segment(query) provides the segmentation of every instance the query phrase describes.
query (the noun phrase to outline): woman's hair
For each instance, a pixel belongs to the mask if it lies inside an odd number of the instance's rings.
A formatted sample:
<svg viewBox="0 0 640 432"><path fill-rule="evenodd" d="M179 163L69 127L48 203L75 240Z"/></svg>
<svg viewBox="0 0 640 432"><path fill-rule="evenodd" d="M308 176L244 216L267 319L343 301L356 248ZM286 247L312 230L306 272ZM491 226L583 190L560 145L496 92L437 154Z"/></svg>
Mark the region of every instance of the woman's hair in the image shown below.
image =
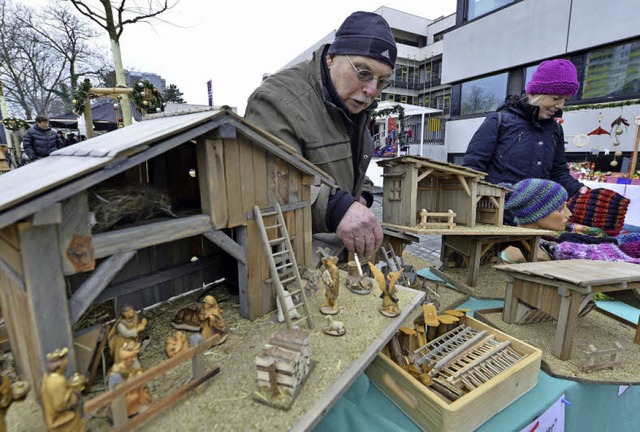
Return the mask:
<svg viewBox="0 0 640 432"><path fill-rule="evenodd" d="M527 95L527 102L532 105L539 106L546 95L538 94L536 95Z"/></svg>

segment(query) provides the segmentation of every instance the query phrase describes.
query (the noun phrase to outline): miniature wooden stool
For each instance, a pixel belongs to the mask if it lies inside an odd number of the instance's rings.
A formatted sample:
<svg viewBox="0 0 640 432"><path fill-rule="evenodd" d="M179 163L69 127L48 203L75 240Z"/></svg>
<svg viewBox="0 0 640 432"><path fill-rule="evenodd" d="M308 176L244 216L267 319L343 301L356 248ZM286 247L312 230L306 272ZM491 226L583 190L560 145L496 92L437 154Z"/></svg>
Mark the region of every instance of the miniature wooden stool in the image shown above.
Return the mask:
<svg viewBox="0 0 640 432"><path fill-rule="evenodd" d="M515 264L506 264L495 266L495 268L506 273L507 285L503 315L503 320L508 323L515 323L518 302L522 301L541 310L557 319L558 321L553 354L562 360L569 360L577 323L578 314L582 296L590 293L620 291L640 288L640 266L631 263L588 260L579 259Z"/></svg>

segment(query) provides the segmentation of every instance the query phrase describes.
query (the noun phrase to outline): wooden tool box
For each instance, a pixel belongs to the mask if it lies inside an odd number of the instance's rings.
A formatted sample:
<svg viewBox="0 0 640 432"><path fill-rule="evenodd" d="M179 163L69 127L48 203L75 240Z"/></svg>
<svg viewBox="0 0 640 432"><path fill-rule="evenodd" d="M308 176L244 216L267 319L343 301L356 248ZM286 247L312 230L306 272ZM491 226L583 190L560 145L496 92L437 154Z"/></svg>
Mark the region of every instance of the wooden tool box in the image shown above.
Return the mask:
<svg viewBox="0 0 640 432"><path fill-rule="evenodd" d="M470 431L475 429L530 390L537 384L542 354L539 349L511 337L470 317L466 317L466 325L477 330L484 330L493 335L500 342L509 341L512 348L520 354L526 354L526 357L491 379L453 402L447 400L435 391L419 382L382 352L365 371L372 382L421 428L432 431Z"/></svg>

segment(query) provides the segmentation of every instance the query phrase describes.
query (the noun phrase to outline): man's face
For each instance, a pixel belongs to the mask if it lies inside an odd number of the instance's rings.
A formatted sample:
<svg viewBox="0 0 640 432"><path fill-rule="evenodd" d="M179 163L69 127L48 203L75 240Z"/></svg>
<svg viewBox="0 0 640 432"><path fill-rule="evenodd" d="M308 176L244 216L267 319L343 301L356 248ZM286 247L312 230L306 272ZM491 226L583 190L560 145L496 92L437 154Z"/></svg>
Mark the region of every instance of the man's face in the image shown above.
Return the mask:
<svg viewBox="0 0 640 432"><path fill-rule="evenodd" d="M36 122L37 125L40 129L45 130L49 129L49 121L43 121L41 122Z"/></svg>
<svg viewBox="0 0 640 432"><path fill-rule="evenodd" d="M335 55L334 57L328 56L326 61L330 71L330 76L340 98L349 110L351 114L356 114L362 111L371 105L377 96L383 91L378 84L379 80L384 80L390 77L393 71L391 66L368 57L360 56ZM367 82L360 81L358 78L358 71L369 70L373 75L373 79Z"/></svg>

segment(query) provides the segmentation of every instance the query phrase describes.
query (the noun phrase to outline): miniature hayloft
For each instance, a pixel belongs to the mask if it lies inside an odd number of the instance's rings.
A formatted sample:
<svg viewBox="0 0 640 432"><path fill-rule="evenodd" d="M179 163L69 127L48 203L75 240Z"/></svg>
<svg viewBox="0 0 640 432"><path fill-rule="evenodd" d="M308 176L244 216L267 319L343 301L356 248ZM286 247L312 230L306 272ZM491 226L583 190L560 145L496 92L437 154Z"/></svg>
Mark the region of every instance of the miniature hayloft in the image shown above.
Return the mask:
<svg viewBox="0 0 640 432"><path fill-rule="evenodd" d="M20 373L36 387L45 368L46 353L60 347L69 347L69 372L75 371L74 334L72 327L92 305L113 300L117 311L122 303L130 303L137 309L152 305L224 277L230 286L237 285L242 317L253 319L275 309L275 292L254 211L254 205L267 212L279 203L291 237L297 263L311 268L313 261L311 230L311 186L322 182L333 185L333 180L299 155L285 143L227 110L207 111L177 115L161 115L56 151L48 157L0 176L0 304L6 322L11 345ZM89 223L96 212L90 203L93 198L105 201L104 188L122 192L136 186L140 195L152 189L162 192L171 204L171 212L151 212L134 220L120 222L99 232ZM119 208L114 204L107 209Z"/></svg>
<svg viewBox="0 0 640 432"><path fill-rule="evenodd" d="M447 212L451 210L456 213L455 224L473 227L479 223L499 226L503 224L504 203L507 189L484 181L485 173L454 164L439 162L426 158L415 156L403 156L379 161L378 165L384 167L383 178L383 222L397 225L416 226L419 211L425 209L429 212Z"/></svg>

